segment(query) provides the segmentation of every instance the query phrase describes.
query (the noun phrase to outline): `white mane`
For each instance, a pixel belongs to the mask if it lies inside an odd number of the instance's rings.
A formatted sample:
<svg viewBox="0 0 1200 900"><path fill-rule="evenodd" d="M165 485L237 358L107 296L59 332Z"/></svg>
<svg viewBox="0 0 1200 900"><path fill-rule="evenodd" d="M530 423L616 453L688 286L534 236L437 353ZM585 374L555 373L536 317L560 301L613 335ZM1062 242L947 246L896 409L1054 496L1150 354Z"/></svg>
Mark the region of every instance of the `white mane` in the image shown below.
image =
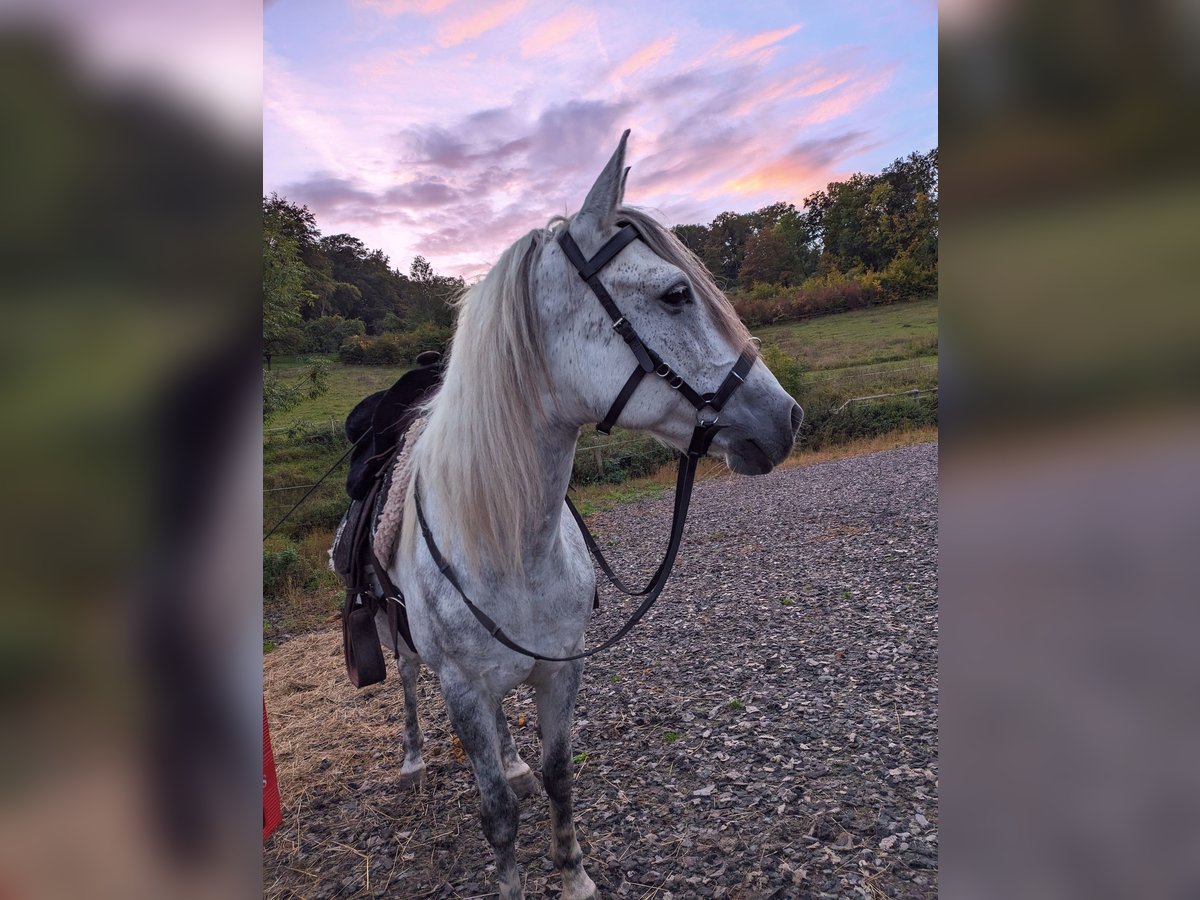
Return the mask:
<svg viewBox="0 0 1200 900"><path fill-rule="evenodd" d="M447 361L443 386L428 404L426 429L413 451L413 471L420 473L423 497L434 497L446 522L477 562L479 551L496 564L520 567L525 513L540 503L542 476L534 428L543 414L538 401L547 378L542 336L530 283L533 262L549 232L535 229L507 248L483 280L465 290L457 300L458 318ZM404 532L410 539L418 529L407 513Z"/></svg>
<svg viewBox="0 0 1200 900"><path fill-rule="evenodd" d="M545 229L532 230L507 249L482 281L470 287L457 299L458 317L442 387L427 406L428 423L413 451L413 471L420 473L422 496L435 499L447 533L457 534L475 566L483 558L510 571L520 571L527 514L541 508L543 476L535 428L545 413L539 399L550 386L537 308L532 296L531 272L544 244L571 223L569 218L555 217ZM750 340L747 330L700 260L666 228L642 210L620 206L615 220L631 222L654 253L684 271L694 292L732 346L742 347ZM405 504L404 539L413 540L418 529L412 501Z"/></svg>

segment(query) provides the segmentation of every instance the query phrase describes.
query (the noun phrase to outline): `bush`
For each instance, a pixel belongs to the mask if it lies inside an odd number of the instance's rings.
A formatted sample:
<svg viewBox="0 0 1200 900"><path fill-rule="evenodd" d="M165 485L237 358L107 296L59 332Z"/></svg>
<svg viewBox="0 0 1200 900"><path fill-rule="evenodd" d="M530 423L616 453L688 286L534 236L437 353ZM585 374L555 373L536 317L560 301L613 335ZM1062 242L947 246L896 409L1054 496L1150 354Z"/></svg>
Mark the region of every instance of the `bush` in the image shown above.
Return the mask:
<svg viewBox="0 0 1200 900"><path fill-rule="evenodd" d="M291 409L305 399L314 399L325 393L328 388L329 369L325 360L316 360L308 368L300 379L284 383L275 373L267 371L263 372L263 400L262 409L264 422L277 413Z"/></svg>
<svg viewBox="0 0 1200 900"><path fill-rule="evenodd" d="M893 258L880 277L880 284L883 291L890 300L902 300L935 292L938 286L938 275L936 270L922 266L906 251Z"/></svg>
<svg viewBox="0 0 1200 900"><path fill-rule="evenodd" d="M771 371L787 393L794 397L799 397L803 390L801 378L807 367L800 360L773 346L769 346L762 349L761 355L764 362Z"/></svg>
<svg viewBox="0 0 1200 900"><path fill-rule="evenodd" d="M806 411L805 421L799 440L803 448L815 450L827 446L843 444L856 439L870 437L915 427L938 424L938 394L932 393L912 397L904 396L851 404L838 412L842 401L826 396L812 396L799 400Z"/></svg>
<svg viewBox="0 0 1200 900"><path fill-rule="evenodd" d="M750 289L749 296L752 301L758 302L762 302L776 299L779 295L788 290L780 285L761 282L755 282Z"/></svg>
<svg viewBox="0 0 1200 900"><path fill-rule="evenodd" d="M652 474L664 464L676 459L676 452L648 436L635 437L627 432L619 432L611 450L602 445L600 452L600 464L598 468L595 452L587 451L576 455L572 478L574 484L622 483L630 479Z"/></svg>
<svg viewBox="0 0 1200 900"><path fill-rule="evenodd" d="M312 577L311 568L295 546L289 545L278 551L263 550L263 598L278 598L306 586L311 581L315 581Z"/></svg>
<svg viewBox="0 0 1200 900"><path fill-rule="evenodd" d="M809 279L799 288L783 288L758 284L749 291L731 294L731 300L737 313L749 327L758 327L792 319L797 319L819 314L848 311L873 305L884 299L880 287L880 276L875 273L866 273L850 276L835 271L825 276L815 276Z"/></svg>
<svg viewBox="0 0 1200 900"><path fill-rule="evenodd" d="M360 319L345 319L338 315L321 317L304 323L304 341L302 353L336 353L350 336L365 335L365 323Z"/></svg>
<svg viewBox="0 0 1200 900"><path fill-rule="evenodd" d="M343 363L350 364L362 364L367 340L364 336L353 336L345 339L339 349L339 358Z"/></svg>
<svg viewBox="0 0 1200 900"><path fill-rule="evenodd" d="M422 323L411 330L374 336L357 335L346 338L339 350L339 357L343 363L366 365L397 365L414 362L419 354L430 349L444 353L453 333L449 327L437 326L430 323Z"/></svg>

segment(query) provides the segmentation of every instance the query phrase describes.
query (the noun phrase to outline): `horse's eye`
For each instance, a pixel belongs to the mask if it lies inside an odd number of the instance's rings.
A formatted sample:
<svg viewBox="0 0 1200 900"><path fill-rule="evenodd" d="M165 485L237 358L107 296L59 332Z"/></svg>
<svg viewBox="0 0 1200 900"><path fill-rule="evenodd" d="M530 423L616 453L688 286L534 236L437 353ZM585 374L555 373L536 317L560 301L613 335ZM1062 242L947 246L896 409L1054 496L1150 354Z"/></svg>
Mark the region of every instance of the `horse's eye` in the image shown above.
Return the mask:
<svg viewBox="0 0 1200 900"><path fill-rule="evenodd" d="M666 291L660 298L667 306L677 308L691 302L691 292L689 286L685 284L679 284Z"/></svg>

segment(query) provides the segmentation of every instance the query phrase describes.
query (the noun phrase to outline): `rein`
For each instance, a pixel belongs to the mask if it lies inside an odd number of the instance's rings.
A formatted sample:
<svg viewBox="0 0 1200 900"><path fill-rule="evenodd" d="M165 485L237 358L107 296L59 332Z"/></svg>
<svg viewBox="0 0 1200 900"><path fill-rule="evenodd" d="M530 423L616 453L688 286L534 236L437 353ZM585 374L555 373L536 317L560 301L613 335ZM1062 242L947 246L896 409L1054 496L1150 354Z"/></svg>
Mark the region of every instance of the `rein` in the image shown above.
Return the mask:
<svg viewBox="0 0 1200 900"><path fill-rule="evenodd" d="M625 636L651 608L664 588L678 555L699 460L706 454L717 433L726 426L719 422L721 410L748 374L758 354L752 346L747 346L715 392L700 394L641 339L599 279L599 274L628 244L640 237L634 226L627 224L590 259L586 259L565 227L557 239L567 257L613 321L613 328L629 347L638 363L596 430L607 435L644 377L652 372L663 379L696 409L696 423L687 450L680 453L672 522L666 554L649 582L641 591L629 588L608 563L580 514L567 496L566 502L589 551L610 582L626 595L645 597L639 606L614 635L594 649L564 657L545 656L524 647L509 637L506 632L468 597L450 563L439 550L422 508L419 475L414 488L415 509L425 543L436 566L490 636L510 650L540 661L564 662L586 658L611 647Z"/></svg>

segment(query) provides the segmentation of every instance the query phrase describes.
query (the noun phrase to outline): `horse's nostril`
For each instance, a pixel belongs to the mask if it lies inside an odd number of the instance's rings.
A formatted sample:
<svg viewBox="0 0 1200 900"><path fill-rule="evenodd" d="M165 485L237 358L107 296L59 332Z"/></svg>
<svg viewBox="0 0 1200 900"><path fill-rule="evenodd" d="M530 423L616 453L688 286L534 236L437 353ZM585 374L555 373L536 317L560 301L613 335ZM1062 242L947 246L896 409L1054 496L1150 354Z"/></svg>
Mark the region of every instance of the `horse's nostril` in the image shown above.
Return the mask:
<svg viewBox="0 0 1200 900"><path fill-rule="evenodd" d="M797 433L803 421L804 416L804 412L800 405L794 403L790 415L793 435Z"/></svg>

